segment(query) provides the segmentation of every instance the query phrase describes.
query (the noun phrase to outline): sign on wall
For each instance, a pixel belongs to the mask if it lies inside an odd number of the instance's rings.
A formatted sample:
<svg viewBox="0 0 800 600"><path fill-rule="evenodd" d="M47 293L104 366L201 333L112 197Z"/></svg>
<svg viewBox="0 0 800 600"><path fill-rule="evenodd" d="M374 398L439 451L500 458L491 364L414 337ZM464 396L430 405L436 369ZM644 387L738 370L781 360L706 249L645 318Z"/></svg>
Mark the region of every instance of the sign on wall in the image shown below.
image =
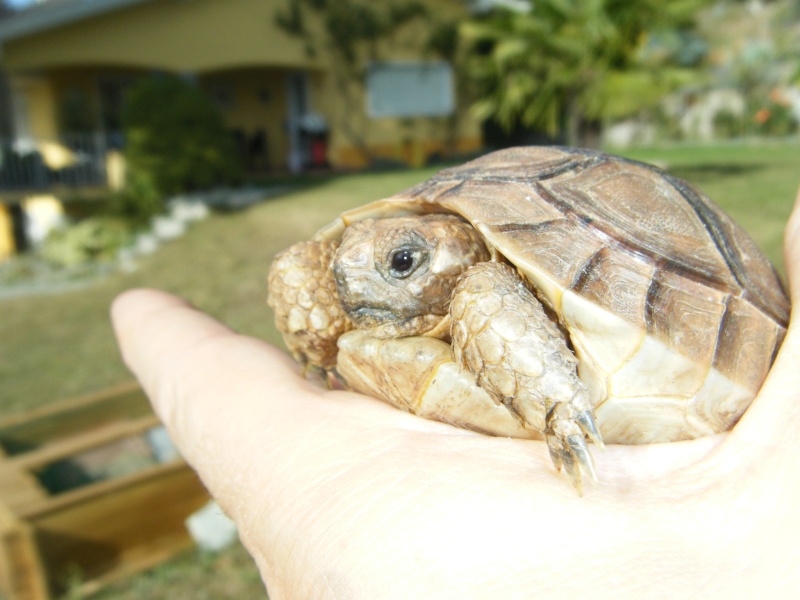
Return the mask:
<svg viewBox="0 0 800 600"><path fill-rule="evenodd" d="M445 116L454 113L453 75L451 66L445 62L382 62L369 65L367 71L367 93L368 115L373 118L390 117Z"/></svg>

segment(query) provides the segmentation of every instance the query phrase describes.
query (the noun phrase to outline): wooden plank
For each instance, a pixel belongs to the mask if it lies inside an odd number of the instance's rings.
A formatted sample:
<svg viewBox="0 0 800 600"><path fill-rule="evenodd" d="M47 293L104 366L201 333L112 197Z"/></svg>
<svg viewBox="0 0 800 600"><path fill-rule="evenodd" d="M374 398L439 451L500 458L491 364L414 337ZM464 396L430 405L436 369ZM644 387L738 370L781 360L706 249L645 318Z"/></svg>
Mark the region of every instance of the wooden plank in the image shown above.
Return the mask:
<svg viewBox="0 0 800 600"><path fill-rule="evenodd" d="M45 518L51 513L56 513L87 502L93 502L97 497L108 496L116 496L123 493L127 489L134 489L153 481L164 481L168 483L173 473L185 471L196 476L181 458L166 463L152 466L121 477L99 481L88 485L72 489L24 506L17 509L16 513L19 518L27 520L34 520Z"/></svg>
<svg viewBox="0 0 800 600"><path fill-rule="evenodd" d="M161 424L156 416L151 414L131 421L123 421L110 424L83 434L75 436L46 445L39 449L23 453L7 459L4 461L15 468L32 470L63 459L74 456L81 452L131 436L138 435Z"/></svg>
<svg viewBox="0 0 800 600"><path fill-rule="evenodd" d="M168 540L163 540L158 548L149 547L140 552L128 556L126 560L115 568L91 579L84 580L74 588L75 592L84 596L88 596L96 593L104 587L116 581L133 576L138 573L157 566L177 555L194 547L194 541L187 535L183 533Z"/></svg>
<svg viewBox="0 0 800 600"><path fill-rule="evenodd" d="M128 381L109 388L43 406L27 412L8 416L0 420L0 430L25 424L29 422L71 411L76 409L80 409L105 400L139 390L141 389L137 381Z"/></svg>
<svg viewBox="0 0 800 600"><path fill-rule="evenodd" d="M7 456L16 454L127 418L138 418L152 413L148 400L136 383L126 383L109 390L58 403L21 415L10 417L0 421L0 444L5 448Z"/></svg>
<svg viewBox="0 0 800 600"><path fill-rule="evenodd" d="M0 589L8 600L48 600L50 596L46 577L35 542L32 527L28 524L17 519L6 506L0 503Z"/></svg>
<svg viewBox="0 0 800 600"><path fill-rule="evenodd" d="M90 580L111 576L115 573L134 569L151 555L168 556L185 547L189 540L184 524L185 519L208 501L207 493L194 472L180 460L127 477L99 483L54 497L24 516L34 529L40 553L52 585L60 589L77 566L82 574Z"/></svg>
<svg viewBox="0 0 800 600"><path fill-rule="evenodd" d="M13 513L20 507L46 500L48 494L36 477L29 473L15 468L3 461L0 465L0 499Z"/></svg>
<svg viewBox="0 0 800 600"><path fill-rule="evenodd" d="M148 467L127 475L96 482L50 496L31 471L134 437L159 424L140 388L133 382L109 390L60 403L0 421L0 442L8 452L0 452L0 503L0 560L0 590L11 600L47 600L50 593L63 591L77 568L85 579L79 588L86 594L112 580L154 565L193 545L184 525L185 519L208 501L208 495L199 479L182 459Z"/></svg>

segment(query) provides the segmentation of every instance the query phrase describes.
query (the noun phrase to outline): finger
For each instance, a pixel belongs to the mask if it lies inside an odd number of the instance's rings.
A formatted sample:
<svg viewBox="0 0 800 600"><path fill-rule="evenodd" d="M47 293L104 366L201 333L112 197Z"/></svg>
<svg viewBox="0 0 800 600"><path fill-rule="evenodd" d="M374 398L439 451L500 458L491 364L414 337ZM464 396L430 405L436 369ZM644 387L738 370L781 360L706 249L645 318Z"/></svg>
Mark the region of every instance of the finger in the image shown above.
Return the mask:
<svg viewBox="0 0 800 600"><path fill-rule="evenodd" d="M321 459L344 462L358 454L355 431L374 431L383 423L389 428L401 426L411 429L421 426L415 418L357 394L326 393L301 378L297 366L286 355L264 342L241 336L174 296L153 290L138 290L125 293L112 304L112 317L125 363L137 376L178 448L229 514L240 522L248 519L248 498L261 497L260 507L274 500L275 482L290 474L312 478L310 471L319 467Z"/></svg>
<svg viewBox="0 0 800 600"><path fill-rule="evenodd" d="M184 300L157 290L132 290L121 295L113 302L111 310L112 321L124 361L129 368L139 379L145 390L158 401L157 408L169 399L170 394L157 394L159 387L172 380L170 376L187 351L202 341L228 335L232 332L221 324L196 311Z"/></svg>
<svg viewBox="0 0 800 600"><path fill-rule="evenodd" d="M112 318L125 362L137 377L185 458L193 465L213 494L221 500L231 489L240 489L253 471L253 461L267 460L270 450L290 443L292 426L297 422L296 412L302 408L297 392L314 395L298 375L294 363L277 350L265 344L238 335L176 297L154 290L138 290L123 294L112 305Z"/></svg>
<svg viewBox="0 0 800 600"><path fill-rule="evenodd" d="M795 303L800 301L800 188L795 201L794 209L787 225L784 244L784 258L789 282L790 294Z"/></svg>
<svg viewBox="0 0 800 600"><path fill-rule="evenodd" d="M205 391L217 385L229 386L256 373L269 378L272 384L279 385L285 379L301 385L294 363L283 354L270 346L238 335L217 321L192 307L182 299L156 290L133 290L120 295L112 305L112 320L125 363L137 377L153 403L157 412L164 420L176 425L181 420L172 414L185 409L177 405L194 392ZM200 396L211 406L193 406L194 411L204 408L218 408L212 394L204 393ZM228 398L230 392L220 395Z"/></svg>

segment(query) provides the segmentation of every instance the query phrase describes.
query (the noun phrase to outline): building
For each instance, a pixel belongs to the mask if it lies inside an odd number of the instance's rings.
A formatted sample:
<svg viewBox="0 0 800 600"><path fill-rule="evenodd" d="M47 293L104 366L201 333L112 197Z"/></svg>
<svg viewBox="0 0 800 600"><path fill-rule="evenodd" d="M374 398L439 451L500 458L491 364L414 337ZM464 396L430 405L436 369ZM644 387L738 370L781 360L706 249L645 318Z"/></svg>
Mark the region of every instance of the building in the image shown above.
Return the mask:
<svg viewBox="0 0 800 600"><path fill-rule="evenodd" d="M426 49L431 21L446 23L467 15L466 3L458 0L427 0L428 17L411 21L368 49L360 49L353 64L344 64L339 54L327 47L320 18L306 9L306 37L289 33L285 24L279 25L279 14L290 14L288 0L47 0L0 22L0 42L10 95L12 139L2 143L4 169L0 169L0 194L14 188L44 188L53 183L70 186L107 183L107 151L124 146L120 117L126 89L141 78L161 73L176 74L198 84L220 107L250 171L300 170L325 164L340 168L361 167L376 159L418 164L435 155L476 150L480 144L480 127L466 112L456 92L456 78L451 64Z"/></svg>

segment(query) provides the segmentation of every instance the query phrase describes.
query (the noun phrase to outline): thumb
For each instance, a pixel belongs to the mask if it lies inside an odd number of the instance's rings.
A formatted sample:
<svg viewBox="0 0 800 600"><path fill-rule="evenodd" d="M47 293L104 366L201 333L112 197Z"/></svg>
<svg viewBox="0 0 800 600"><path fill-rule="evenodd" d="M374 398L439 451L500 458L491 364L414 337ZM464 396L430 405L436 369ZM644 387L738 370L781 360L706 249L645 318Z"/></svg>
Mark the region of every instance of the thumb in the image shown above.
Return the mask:
<svg viewBox="0 0 800 600"><path fill-rule="evenodd" d="M799 188L793 211L786 228L784 244L784 260L786 265L790 295L793 301L800 301L800 190Z"/></svg>
<svg viewBox="0 0 800 600"><path fill-rule="evenodd" d="M794 454L791 447L800 452L800 438L795 434L800 425L800 331L800 321L793 308L786 335L772 367L755 400L733 432L735 436L740 438L749 451L769 456L768 461L774 462ZM793 211L786 228L784 246L784 253L789 285L789 294L794 304L800 301L800 190Z"/></svg>

